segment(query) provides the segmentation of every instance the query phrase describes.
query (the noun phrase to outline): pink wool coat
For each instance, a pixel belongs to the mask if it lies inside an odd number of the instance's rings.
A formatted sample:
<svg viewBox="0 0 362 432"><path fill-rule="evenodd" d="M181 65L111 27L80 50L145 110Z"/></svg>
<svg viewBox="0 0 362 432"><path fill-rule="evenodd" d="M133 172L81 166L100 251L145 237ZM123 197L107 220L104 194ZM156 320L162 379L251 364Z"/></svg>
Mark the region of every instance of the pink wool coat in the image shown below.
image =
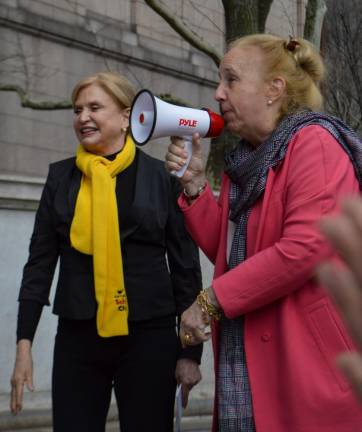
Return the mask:
<svg viewBox="0 0 362 432"><path fill-rule="evenodd" d="M343 149L327 131L319 126L313 125L301 129L291 140L284 161L268 173L265 192L252 209L247 228L247 261L227 272L226 252L230 179L224 175L219 201L215 199L209 187L190 207L182 194L178 201L184 213L189 232L215 266L213 288L226 317L233 318L245 314L245 348L251 388L256 432L362 432L362 410L348 384L335 366L335 357L340 352L353 349L353 345L338 314L325 291L318 284L314 276L316 264L333 253L318 231L318 220L325 215L336 212L341 198L359 193L359 188L351 162ZM213 325L213 345L217 372L218 327ZM217 431L217 414L214 414L213 430Z"/></svg>

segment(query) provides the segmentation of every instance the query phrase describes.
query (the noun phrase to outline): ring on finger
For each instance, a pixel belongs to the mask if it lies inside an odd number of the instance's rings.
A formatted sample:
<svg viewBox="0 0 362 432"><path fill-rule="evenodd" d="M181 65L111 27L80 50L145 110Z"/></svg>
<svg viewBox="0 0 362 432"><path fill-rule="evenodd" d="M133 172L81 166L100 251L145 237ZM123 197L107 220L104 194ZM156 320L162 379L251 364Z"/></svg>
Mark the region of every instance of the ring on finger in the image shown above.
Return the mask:
<svg viewBox="0 0 362 432"><path fill-rule="evenodd" d="M192 335L189 333L185 333L183 340L184 340L184 344L186 345L190 345L192 339Z"/></svg>

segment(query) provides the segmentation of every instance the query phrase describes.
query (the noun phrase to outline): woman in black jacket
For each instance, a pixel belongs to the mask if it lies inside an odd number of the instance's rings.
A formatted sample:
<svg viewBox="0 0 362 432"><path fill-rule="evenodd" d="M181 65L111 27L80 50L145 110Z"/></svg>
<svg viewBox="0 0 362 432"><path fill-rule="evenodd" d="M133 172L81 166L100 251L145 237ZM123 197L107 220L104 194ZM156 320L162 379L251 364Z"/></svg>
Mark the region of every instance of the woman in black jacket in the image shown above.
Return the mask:
<svg viewBox="0 0 362 432"><path fill-rule="evenodd" d="M199 368L202 346L182 348L176 333L176 319L194 300L201 287L201 276L197 249L186 231L181 213L175 201L180 191L178 181L167 174L162 163L137 149L128 132L130 108L135 92L131 84L119 74L104 72L82 79L73 89L74 129L80 143L75 157L51 164L36 216L28 260L25 266L20 291L17 336L17 355L12 379L11 409L14 414L21 410L24 384L33 388L31 345L43 306L49 304L48 296L56 264L60 260L59 274L53 310L59 319L55 342L52 383L54 432L100 432L104 430L113 387L117 401L121 430L126 432L155 431L172 431L173 409L176 381L182 385L185 404L189 389L201 379Z"/></svg>

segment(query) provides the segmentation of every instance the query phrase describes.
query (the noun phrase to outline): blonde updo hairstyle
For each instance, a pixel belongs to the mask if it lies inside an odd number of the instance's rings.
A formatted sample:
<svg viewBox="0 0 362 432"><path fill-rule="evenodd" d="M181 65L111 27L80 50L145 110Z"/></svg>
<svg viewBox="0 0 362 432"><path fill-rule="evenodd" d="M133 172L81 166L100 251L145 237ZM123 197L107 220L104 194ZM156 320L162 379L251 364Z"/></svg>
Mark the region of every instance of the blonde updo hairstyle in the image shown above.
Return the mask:
<svg viewBox="0 0 362 432"><path fill-rule="evenodd" d="M322 83L325 73L325 69L321 56L313 45L308 41L302 38L294 38L284 39L275 35L263 34L256 34L242 37L234 41L230 44L230 48L239 47L257 47L264 53L265 75L265 79L268 83L278 76L284 77L286 84L286 97L282 104L280 115L282 117L289 113L308 108L314 111L318 111L322 109L323 103L323 97L320 90L320 84Z"/></svg>
<svg viewBox="0 0 362 432"><path fill-rule="evenodd" d="M100 72L84 78L77 83L74 88L71 95L72 103L74 107L77 98L81 90L92 84L96 84L102 88L105 92L111 96L121 109L130 108L136 93L135 89L128 79L118 73L106 71L108 72Z"/></svg>

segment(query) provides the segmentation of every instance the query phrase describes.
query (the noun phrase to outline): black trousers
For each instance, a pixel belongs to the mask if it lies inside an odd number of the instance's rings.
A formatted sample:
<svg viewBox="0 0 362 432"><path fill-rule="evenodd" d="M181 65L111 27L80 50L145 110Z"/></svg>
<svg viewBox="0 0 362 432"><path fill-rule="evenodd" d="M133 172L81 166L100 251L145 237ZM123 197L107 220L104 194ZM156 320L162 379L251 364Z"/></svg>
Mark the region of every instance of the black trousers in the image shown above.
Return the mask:
<svg viewBox="0 0 362 432"><path fill-rule="evenodd" d="M130 325L130 335L103 339L97 335L95 320L79 321L60 319L55 343L52 385L53 411L53 432L104 432L107 414L110 404L112 387L115 393L119 413L120 431L125 432L169 432L173 430L173 414L176 383L175 378L175 369L177 357L177 338L175 330L174 319L169 318L140 324Z"/></svg>

